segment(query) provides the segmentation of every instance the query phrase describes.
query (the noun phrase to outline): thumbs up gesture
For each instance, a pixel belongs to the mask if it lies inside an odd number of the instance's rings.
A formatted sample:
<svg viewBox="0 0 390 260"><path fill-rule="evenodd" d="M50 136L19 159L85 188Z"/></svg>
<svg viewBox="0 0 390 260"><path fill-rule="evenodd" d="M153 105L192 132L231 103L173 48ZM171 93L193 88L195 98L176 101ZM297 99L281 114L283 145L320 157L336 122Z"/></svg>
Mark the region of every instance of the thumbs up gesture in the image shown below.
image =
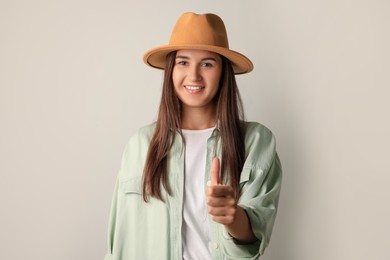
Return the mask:
<svg viewBox="0 0 390 260"><path fill-rule="evenodd" d="M220 175L219 177L220 167L220 161L217 157L213 159L211 167L211 179L209 183L210 184L206 191L206 201L208 208L208 212L213 220L221 224L228 225L232 224L235 221L237 209L237 202L234 195L233 188L230 186L221 184Z"/></svg>

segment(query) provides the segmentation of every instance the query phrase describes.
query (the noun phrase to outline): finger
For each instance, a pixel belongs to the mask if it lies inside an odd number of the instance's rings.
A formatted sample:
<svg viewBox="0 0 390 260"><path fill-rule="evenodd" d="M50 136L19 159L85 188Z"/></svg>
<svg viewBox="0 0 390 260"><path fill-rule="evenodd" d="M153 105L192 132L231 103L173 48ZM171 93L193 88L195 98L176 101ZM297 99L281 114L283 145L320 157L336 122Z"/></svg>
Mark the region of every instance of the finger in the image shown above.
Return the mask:
<svg viewBox="0 0 390 260"><path fill-rule="evenodd" d="M211 170L211 185L216 185L220 184L220 179L219 175L220 169L220 161L218 157L214 157L212 161Z"/></svg>
<svg viewBox="0 0 390 260"><path fill-rule="evenodd" d="M228 216L212 216L212 220L216 222L224 225L228 225L233 223L234 221L234 217L230 215Z"/></svg>
<svg viewBox="0 0 390 260"><path fill-rule="evenodd" d="M234 196L234 192L232 187L228 185L213 185L215 186L210 186L206 192L206 193L208 196L219 197L232 197Z"/></svg>
<svg viewBox="0 0 390 260"><path fill-rule="evenodd" d="M234 207L208 207L208 212L210 216L217 217L235 216L236 210Z"/></svg>
<svg viewBox="0 0 390 260"><path fill-rule="evenodd" d="M208 196L206 200L207 205L211 207L230 207L235 206L235 202L234 198L230 197L212 197Z"/></svg>

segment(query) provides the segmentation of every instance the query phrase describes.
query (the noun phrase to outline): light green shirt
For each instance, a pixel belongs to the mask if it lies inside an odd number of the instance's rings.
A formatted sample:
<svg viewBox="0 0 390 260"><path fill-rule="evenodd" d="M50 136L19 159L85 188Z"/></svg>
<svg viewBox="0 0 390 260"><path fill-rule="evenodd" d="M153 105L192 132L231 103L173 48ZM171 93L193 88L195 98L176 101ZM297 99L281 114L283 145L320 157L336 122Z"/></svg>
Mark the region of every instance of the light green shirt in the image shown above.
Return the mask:
<svg viewBox="0 0 390 260"><path fill-rule="evenodd" d="M176 134L174 144L168 156L168 179L173 195L169 196L163 188L162 195L165 202L152 198L148 203L144 202L141 194L142 188L142 175L148 149L155 125L153 124L140 129L129 141L124 152L120 169L115 187L109 224L108 241L108 252L104 260L182 260L182 234L181 229L182 223L184 176L184 145L179 134ZM238 203L246 212L250 220L253 231L259 241L248 245L242 245L229 235L224 226L209 219L211 235L211 247L212 259L218 260L227 259L256 259L262 254L269 243L276 215L281 183L282 171L279 159L275 149L275 139L270 130L258 123L248 122L245 139L246 158L240 179L240 197ZM210 175L210 169L212 158L216 156L221 157L221 149L218 126L207 141L207 154L204 185L205 189L197 192L205 192Z"/></svg>

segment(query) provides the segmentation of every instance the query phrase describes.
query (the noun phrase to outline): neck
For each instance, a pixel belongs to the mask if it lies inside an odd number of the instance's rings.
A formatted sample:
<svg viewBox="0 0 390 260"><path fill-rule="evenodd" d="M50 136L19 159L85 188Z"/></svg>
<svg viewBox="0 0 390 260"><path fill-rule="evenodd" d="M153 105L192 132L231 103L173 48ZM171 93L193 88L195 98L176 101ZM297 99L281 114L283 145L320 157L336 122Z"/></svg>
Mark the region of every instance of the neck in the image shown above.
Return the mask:
<svg viewBox="0 0 390 260"><path fill-rule="evenodd" d="M181 127L182 129L197 130L205 129L214 127L216 124L217 119L216 114L216 108L214 105L213 107L203 108L195 108L183 107L182 110L182 116Z"/></svg>

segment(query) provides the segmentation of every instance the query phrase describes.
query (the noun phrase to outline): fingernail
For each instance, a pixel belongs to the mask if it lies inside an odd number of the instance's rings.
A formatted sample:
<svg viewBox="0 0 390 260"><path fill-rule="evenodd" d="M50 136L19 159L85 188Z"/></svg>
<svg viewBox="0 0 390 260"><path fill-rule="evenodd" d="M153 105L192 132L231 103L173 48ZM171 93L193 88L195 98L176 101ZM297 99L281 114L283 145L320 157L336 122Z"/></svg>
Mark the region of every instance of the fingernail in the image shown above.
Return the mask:
<svg viewBox="0 0 390 260"><path fill-rule="evenodd" d="M211 180L207 181L207 186L210 187L211 185Z"/></svg>

